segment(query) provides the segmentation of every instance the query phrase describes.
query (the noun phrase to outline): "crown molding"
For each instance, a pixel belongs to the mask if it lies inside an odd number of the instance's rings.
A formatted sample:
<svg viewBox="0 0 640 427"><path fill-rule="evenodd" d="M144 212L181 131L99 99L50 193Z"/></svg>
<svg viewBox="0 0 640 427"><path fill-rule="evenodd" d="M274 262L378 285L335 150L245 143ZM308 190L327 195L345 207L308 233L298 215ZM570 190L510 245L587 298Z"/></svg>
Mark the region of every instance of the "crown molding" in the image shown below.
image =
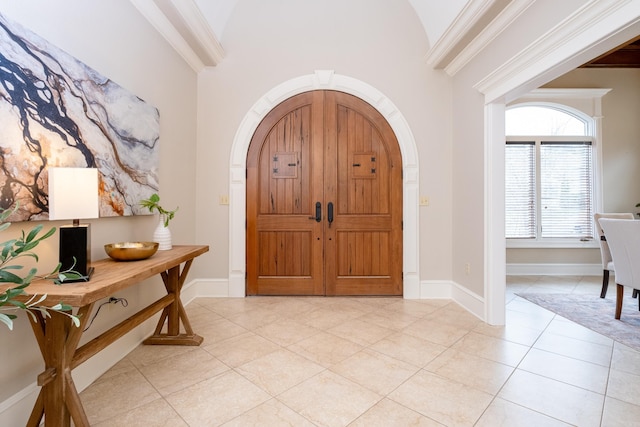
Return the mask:
<svg viewBox="0 0 640 427"><path fill-rule="evenodd" d="M154 27L184 59L194 71L198 72L207 67L217 65L224 57L224 51L200 10L193 0L129 0Z"/></svg>
<svg viewBox="0 0 640 427"><path fill-rule="evenodd" d="M435 68L439 67L445 59L455 48L468 32L468 30L474 26L484 14L497 0L469 0L465 6L445 32L433 45L426 56L427 63Z"/></svg>
<svg viewBox="0 0 640 427"><path fill-rule="evenodd" d="M593 99L597 99L601 98L612 90L611 88L539 88L533 90L530 92L519 97L525 99L557 99L570 98L575 99L580 98Z"/></svg>
<svg viewBox="0 0 640 427"><path fill-rule="evenodd" d="M489 25L482 30L479 35L475 38L445 67L445 72L452 77L456 74L483 50L510 25L536 1L534 0L514 0L507 5Z"/></svg>
<svg viewBox="0 0 640 427"><path fill-rule="evenodd" d="M577 61L580 55L584 53L593 46L592 39L601 42L630 27L640 21L640 9L634 0L592 0L528 46L516 55L475 84L474 88L485 95L485 102L492 102L504 96L515 89L531 82L542 73L560 65ZM582 43L575 43L578 39ZM618 29L612 32L612 28Z"/></svg>

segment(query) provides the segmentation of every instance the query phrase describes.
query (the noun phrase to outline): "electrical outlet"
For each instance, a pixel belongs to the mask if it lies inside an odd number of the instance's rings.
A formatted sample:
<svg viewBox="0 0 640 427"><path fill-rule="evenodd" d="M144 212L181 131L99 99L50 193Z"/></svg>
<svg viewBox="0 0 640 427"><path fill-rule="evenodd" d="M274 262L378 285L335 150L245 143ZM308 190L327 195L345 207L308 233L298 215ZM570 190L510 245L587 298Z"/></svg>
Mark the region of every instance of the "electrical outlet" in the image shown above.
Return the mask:
<svg viewBox="0 0 640 427"><path fill-rule="evenodd" d="M465 265L465 273L466 275L470 275L471 269L471 265L468 261Z"/></svg>
<svg viewBox="0 0 640 427"><path fill-rule="evenodd" d="M429 198L426 196L421 196L419 202L420 206L429 206Z"/></svg>
<svg viewBox="0 0 640 427"><path fill-rule="evenodd" d="M219 204L222 205L229 205L229 196L227 195L220 195L219 198Z"/></svg>

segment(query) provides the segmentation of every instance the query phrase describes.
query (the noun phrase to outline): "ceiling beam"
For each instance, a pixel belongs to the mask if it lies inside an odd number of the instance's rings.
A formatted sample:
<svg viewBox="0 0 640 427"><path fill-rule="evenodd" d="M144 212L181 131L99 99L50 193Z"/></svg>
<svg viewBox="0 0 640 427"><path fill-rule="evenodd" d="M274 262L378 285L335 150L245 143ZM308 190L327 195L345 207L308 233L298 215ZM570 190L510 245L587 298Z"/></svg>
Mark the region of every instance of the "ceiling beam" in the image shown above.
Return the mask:
<svg viewBox="0 0 640 427"><path fill-rule="evenodd" d="M206 67L216 66L224 57L224 51L214 34L207 21L196 4L193 0L129 0L197 73Z"/></svg>

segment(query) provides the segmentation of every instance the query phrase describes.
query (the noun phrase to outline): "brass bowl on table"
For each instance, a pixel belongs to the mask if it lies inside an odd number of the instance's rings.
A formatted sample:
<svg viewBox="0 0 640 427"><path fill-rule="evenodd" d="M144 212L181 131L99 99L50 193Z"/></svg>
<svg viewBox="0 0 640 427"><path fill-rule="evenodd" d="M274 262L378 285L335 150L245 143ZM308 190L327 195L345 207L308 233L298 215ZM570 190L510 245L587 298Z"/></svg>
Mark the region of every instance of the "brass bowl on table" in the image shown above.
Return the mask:
<svg viewBox="0 0 640 427"><path fill-rule="evenodd" d="M122 242L118 243L105 244L104 248L108 256L117 261L132 261L145 259L151 257L158 249L159 243L155 242Z"/></svg>

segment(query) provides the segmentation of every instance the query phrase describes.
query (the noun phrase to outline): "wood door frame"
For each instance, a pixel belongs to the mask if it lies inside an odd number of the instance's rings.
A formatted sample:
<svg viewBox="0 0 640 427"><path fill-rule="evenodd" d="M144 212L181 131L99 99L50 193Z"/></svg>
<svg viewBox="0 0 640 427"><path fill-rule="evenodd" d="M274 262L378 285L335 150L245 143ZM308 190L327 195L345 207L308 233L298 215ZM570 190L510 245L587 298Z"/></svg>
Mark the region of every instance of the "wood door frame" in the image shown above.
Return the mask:
<svg viewBox="0 0 640 427"><path fill-rule="evenodd" d="M230 176L229 245L229 274L228 297L241 297L245 296L246 189L246 160L250 141L261 120L279 103L292 96L303 92L317 90L335 90L345 92L360 98L377 109L387 121L396 135L402 156L403 172L403 222L404 226L403 241L403 297L410 299L419 299L421 295L419 276L419 237L418 206L419 196L418 187L419 177L417 147L412 133L405 118L395 105L383 94L375 88L362 81L349 77L335 74L330 70L323 70L287 81L275 87L257 101L247 113L240 125L234 139L231 152Z"/></svg>

